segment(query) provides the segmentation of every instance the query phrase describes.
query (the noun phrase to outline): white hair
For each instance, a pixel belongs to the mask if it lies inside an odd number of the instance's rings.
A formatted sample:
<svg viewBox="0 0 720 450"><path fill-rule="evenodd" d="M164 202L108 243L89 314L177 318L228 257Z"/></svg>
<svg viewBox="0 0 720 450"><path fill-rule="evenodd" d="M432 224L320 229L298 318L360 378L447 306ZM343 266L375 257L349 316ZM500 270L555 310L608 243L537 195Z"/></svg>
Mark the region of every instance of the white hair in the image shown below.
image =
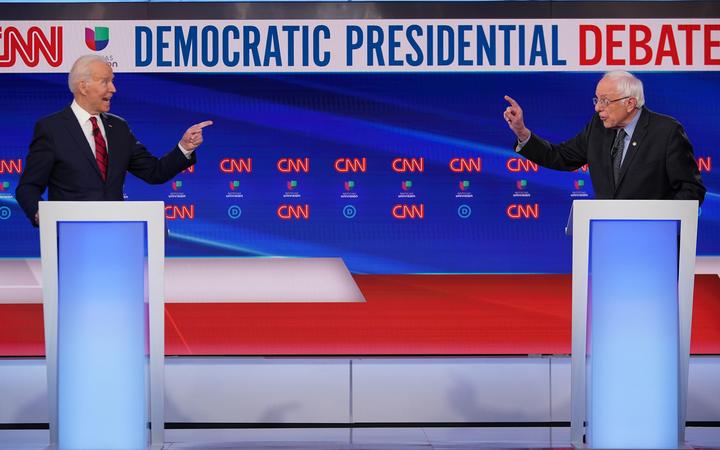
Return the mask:
<svg viewBox="0 0 720 450"><path fill-rule="evenodd" d="M68 85L71 92L75 94L80 82L84 80L90 80L91 74L90 65L95 62L101 62L107 65L107 61L102 56L96 55L85 55L78 58L73 65L68 76Z"/></svg>
<svg viewBox="0 0 720 450"><path fill-rule="evenodd" d="M636 99L638 109L644 106L645 101L643 85L642 81L640 80L632 74L626 71L609 71L602 78L615 82L618 88L620 95L624 97L632 97Z"/></svg>

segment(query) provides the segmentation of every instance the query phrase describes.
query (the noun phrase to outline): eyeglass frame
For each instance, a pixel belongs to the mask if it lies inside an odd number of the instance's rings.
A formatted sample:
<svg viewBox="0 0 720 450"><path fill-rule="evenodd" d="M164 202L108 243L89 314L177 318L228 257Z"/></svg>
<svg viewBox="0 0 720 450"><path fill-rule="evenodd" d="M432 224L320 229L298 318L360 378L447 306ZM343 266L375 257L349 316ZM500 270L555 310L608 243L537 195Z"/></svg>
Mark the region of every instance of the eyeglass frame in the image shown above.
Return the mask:
<svg viewBox="0 0 720 450"><path fill-rule="evenodd" d="M607 98L599 98L595 96L593 97L592 102L593 100L593 105L596 106L599 104L601 108L606 108L611 104L618 101L624 100L630 98L634 97L630 95L623 97L612 100L608 100Z"/></svg>

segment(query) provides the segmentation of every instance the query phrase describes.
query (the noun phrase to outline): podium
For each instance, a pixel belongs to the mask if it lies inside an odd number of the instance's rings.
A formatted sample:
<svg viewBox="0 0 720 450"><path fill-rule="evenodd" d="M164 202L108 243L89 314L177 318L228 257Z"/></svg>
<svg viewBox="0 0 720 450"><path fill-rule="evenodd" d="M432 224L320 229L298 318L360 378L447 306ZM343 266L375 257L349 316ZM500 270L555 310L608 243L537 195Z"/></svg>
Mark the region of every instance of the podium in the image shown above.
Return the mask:
<svg viewBox="0 0 720 450"><path fill-rule="evenodd" d="M574 202L569 227L573 236L572 279L572 346L571 441L575 447L596 448L679 448L684 441L684 436L698 210L698 201L662 200L578 200Z"/></svg>
<svg viewBox="0 0 720 450"><path fill-rule="evenodd" d="M40 202L39 206L45 338L47 370L50 444L61 449L145 449L149 446L162 446L164 434L164 312L163 287L164 257L164 206L162 202ZM149 421L151 438L147 439Z"/></svg>

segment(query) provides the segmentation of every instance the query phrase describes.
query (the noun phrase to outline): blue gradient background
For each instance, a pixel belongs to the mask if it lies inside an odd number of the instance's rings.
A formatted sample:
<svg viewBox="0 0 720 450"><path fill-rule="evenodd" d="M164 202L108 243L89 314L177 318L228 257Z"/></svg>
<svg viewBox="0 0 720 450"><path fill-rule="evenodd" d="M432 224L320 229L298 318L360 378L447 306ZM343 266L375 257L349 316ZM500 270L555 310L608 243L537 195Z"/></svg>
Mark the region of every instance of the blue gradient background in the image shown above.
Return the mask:
<svg viewBox="0 0 720 450"><path fill-rule="evenodd" d="M157 156L172 148L189 125L209 118L216 123L206 131L194 173L179 174L185 199L170 199L171 185L149 186L129 175L125 186L129 200L165 200L167 204L195 204L195 220L169 220L168 256L342 256L353 273L570 273L571 241L564 233L574 180L585 180L585 190L592 196L589 174L540 170L536 173L511 173L505 168L515 140L500 116L506 105L502 95L510 94L524 106L527 126L547 139L564 140L581 130L593 113L591 101L599 73L517 73L269 74L117 74L112 112L127 119L137 137ZM643 73L648 108L676 117L683 123L695 149L695 156L720 161L717 146L720 139L720 105L712 99L720 97L720 72ZM0 75L0 98L4 112L0 127L0 159L25 158L36 119L64 107L71 99L64 74ZM12 217L0 221L0 257L31 257L39 255L38 234L11 198L0 198L0 204L11 207ZM720 228L718 224L719 178L716 167L702 174L708 190L699 225L698 254L720 254ZM281 221L275 214L280 203L310 203L311 220ZM310 174L281 174L275 166L280 157L311 157ZM397 174L389 166L395 157L425 157L424 174ZM389 211L397 203L424 203L425 220L395 220ZM367 173L336 174L332 164L337 157L367 157ZM510 220L504 211L511 203L540 204L539 220ZM479 157L483 160L482 173L455 174L447 166L452 157ZM252 174L224 174L218 164L224 158L253 157ZM340 198L345 180L355 180L358 200ZM297 180L301 199L282 199L288 180ZM403 180L412 180L415 200L397 199ZM513 199L517 179L527 179L530 198ZM469 180L473 199L455 199L460 180ZM230 181L239 180L243 199L226 199ZM0 172L0 182L9 181L13 193L20 176ZM354 219L343 218L342 207L352 203L359 211ZM472 215L467 219L458 218L457 207L462 204L471 205ZM242 207L242 217L232 220L226 212L232 204Z"/></svg>

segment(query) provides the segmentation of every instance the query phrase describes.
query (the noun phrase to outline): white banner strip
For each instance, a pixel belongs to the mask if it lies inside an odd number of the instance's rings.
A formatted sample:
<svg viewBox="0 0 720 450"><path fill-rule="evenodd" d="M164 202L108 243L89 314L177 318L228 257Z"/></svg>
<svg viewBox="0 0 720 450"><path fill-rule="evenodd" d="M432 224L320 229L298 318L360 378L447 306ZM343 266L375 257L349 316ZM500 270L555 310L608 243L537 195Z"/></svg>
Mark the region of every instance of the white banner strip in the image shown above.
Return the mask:
<svg viewBox="0 0 720 450"><path fill-rule="evenodd" d="M603 71L618 69L637 71L720 71L720 19L506 20L436 20L364 20L143 21L69 21L45 22L13 21L0 23L0 72L67 72L75 59L83 54L94 53L104 56L117 72L391 72L411 71L434 72L521 71Z"/></svg>

